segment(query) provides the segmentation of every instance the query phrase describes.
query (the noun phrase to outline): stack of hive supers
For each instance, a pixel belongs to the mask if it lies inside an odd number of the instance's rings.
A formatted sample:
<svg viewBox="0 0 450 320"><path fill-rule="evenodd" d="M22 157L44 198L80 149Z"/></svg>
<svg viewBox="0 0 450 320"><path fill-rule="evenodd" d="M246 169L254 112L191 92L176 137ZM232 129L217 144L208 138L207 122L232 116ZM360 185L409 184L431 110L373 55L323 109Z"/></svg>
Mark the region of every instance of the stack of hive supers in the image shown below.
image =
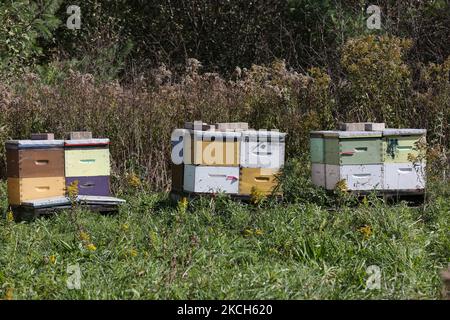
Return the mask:
<svg viewBox="0 0 450 320"><path fill-rule="evenodd" d="M214 193L221 192L229 194L246 196L252 194L252 189L263 194L270 194L276 185L275 175L284 163L284 144L285 134L276 132L248 130L248 123L219 123L212 125L199 122L195 127L192 123L187 123L184 129L176 129L172 139L172 145L177 156L183 159L182 164L172 164L172 190L177 192L200 193Z"/></svg>
<svg viewBox="0 0 450 320"><path fill-rule="evenodd" d="M66 185L68 186L77 181L79 195L100 196L110 196L110 166L109 139L93 139L91 132L71 132L69 139L65 141L65 169Z"/></svg>
<svg viewBox="0 0 450 320"><path fill-rule="evenodd" d="M83 132L72 132L69 140L54 140L54 134L36 134L32 136L32 140L11 140L6 142L7 157L8 195L9 204L14 207L37 200L59 198L65 198L66 189L74 180L78 181L78 195L93 196L110 196L109 178L110 172L109 147L109 139L92 139L91 133Z"/></svg>
<svg viewBox="0 0 450 320"><path fill-rule="evenodd" d="M64 159L64 140L54 140L52 135L33 136L34 138L42 140L12 140L6 142L7 164L7 169L8 201L11 206L19 206L24 201L51 197L64 196L65 192ZM51 140L43 140L49 138Z"/></svg>
<svg viewBox="0 0 450 320"><path fill-rule="evenodd" d="M312 180L315 185L323 187L332 191L340 181L345 181L347 189L353 191L370 191L370 190L411 192L420 193L425 190L425 162L420 145L425 145L426 130L418 129L385 129L385 124L371 123L350 123L341 126L341 131L312 131L310 137L310 145Z"/></svg>

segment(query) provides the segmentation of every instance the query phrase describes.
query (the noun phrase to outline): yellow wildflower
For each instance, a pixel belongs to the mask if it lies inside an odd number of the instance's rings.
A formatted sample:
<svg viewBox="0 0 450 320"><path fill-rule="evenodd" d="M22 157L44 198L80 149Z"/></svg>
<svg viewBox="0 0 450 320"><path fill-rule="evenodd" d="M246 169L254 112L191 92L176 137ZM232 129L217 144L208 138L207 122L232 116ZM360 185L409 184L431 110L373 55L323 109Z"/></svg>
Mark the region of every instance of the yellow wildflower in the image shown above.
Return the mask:
<svg viewBox="0 0 450 320"><path fill-rule="evenodd" d="M133 248L133 249L130 250L129 253L131 257L136 257L138 255L138 251L137 250Z"/></svg>
<svg viewBox="0 0 450 320"><path fill-rule="evenodd" d="M12 222L14 219L14 215L12 211L11 210L7 212L6 218L8 222Z"/></svg>
<svg viewBox="0 0 450 320"><path fill-rule="evenodd" d="M259 236L263 234L264 232L260 229L255 229L255 235L258 235Z"/></svg>
<svg viewBox="0 0 450 320"><path fill-rule="evenodd" d="M125 223L122 225L122 230L124 231L128 231L129 229L129 224Z"/></svg>
<svg viewBox="0 0 450 320"><path fill-rule="evenodd" d="M97 249L97 247L92 243L89 244L85 247L90 251L96 251Z"/></svg>
<svg viewBox="0 0 450 320"><path fill-rule="evenodd" d="M49 255L49 261L51 264L55 264L56 262L56 256L55 255L51 255L50 257Z"/></svg>
<svg viewBox="0 0 450 320"><path fill-rule="evenodd" d="M10 287L8 288L7 289L5 295L5 300L13 300L13 297L14 289Z"/></svg>
<svg viewBox="0 0 450 320"><path fill-rule="evenodd" d="M189 203L187 198L185 197L183 197L178 203L178 207L179 211L184 213L185 211L186 213L187 208Z"/></svg>
<svg viewBox="0 0 450 320"><path fill-rule="evenodd" d="M69 198L73 201L74 200L78 197L79 191L78 184L79 186L79 182L78 180L74 180L67 188L67 194Z"/></svg>
<svg viewBox="0 0 450 320"><path fill-rule="evenodd" d="M80 239L84 241L89 241L90 239L90 238L89 234L83 231L81 231L80 234Z"/></svg>
<svg viewBox="0 0 450 320"><path fill-rule="evenodd" d="M128 185L134 188L137 188L141 186L141 181L138 176L134 173L131 173L128 177Z"/></svg>
<svg viewBox="0 0 450 320"><path fill-rule="evenodd" d="M371 236L373 232L371 226L366 225L362 227L357 230L362 233L365 240L366 240Z"/></svg>
<svg viewBox="0 0 450 320"><path fill-rule="evenodd" d="M347 181L345 179L341 179L343 180L338 181L335 187L335 189L340 191L342 192L346 192L348 189Z"/></svg>
<svg viewBox="0 0 450 320"><path fill-rule="evenodd" d="M252 187L251 191L250 200L252 203L256 205L260 203L266 198L266 194L263 192L259 190L255 187Z"/></svg>

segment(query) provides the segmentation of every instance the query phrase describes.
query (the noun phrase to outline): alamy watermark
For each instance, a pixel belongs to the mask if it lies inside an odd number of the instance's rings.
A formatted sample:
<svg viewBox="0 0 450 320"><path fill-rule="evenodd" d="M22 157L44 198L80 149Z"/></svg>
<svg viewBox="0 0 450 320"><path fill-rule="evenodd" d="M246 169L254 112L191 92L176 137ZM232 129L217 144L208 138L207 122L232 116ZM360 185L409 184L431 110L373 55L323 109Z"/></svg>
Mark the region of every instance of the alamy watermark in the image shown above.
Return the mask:
<svg viewBox="0 0 450 320"><path fill-rule="evenodd" d="M381 269L379 266L375 265L370 265L366 270L367 276L368 274L368 278L366 281L366 289L369 290L380 290L381 288Z"/></svg>
<svg viewBox="0 0 450 320"><path fill-rule="evenodd" d="M366 13L372 15L367 19L366 24L368 29L381 29L381 10L379 6L375 5L371 5L367 8Z"/></svg>
<svg viewBox="0 0 450 320"><path fill-rule="evenodd" d="M79 264L74 264L76 265L68 265L67 267L67 271L68 277L66 281L67 288L70 290L77 289L75 290L80 290L81 288L81 270Z"/></svg>
<svg viewBox="0 0 450 320"><path fill-rule="evenodd" d="M67 7L67 9L66 13L70 15L67 20L66 23L67 28L71 30L80 29L81 29L81 9L79 6L75 5L71 5Z"/></svg>

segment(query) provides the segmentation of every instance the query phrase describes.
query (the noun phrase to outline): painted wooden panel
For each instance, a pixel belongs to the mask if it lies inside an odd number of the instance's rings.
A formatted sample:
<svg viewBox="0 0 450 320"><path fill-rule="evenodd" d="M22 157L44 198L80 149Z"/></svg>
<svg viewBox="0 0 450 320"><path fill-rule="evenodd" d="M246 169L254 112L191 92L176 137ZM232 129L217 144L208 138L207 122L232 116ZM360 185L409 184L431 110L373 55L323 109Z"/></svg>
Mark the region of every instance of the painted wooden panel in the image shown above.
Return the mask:
<svg viewBox="0 0 450 320"><path fill-rule="evenodd" d="M193 141L191 148L191 158L189 162L187 162L185 157L185 163L189 163L197 165L220 166L239 166L240 158L239 159L240 149L240 141L225 141L227 142L219 141Z"/></svg>
<svg viewBox="0 0 450 320"><path fill-rule="evenodd" d="M310 140L310 152L311 162L313 163L317 163L321 164L325 163L325 142L323 138L324 137L311 137Z"/></svg>
<svg viewBox="0 0 450 320"><path fill-rule="evenodd" d="M426 140L425 136L389 136L384 138L383 143L383 156L384 162L389 163L404 163L413 162L409 159L411 155L413 159L424 155L424 151L419 151L416 144L417 144L421 138L425 144Z"/></svg>
<svg viewBox="0 0 450 320"><path fill-rule="evenodd" d="M178 165L171 164L172 186L172 190L177 191L182 191L183 189L184 168L184 164Z"/></svg>
<svg viewBox="0 0 450 320"><path fill-rule="evenodd" d="M241 156L241 167L248 168L271 168L276 169L280 168L284 165L285 151L285 146L284 142L253 141L242 141L241 144L241 148L240 152Z"/></svg>
<svg viewBox="0 0 450 320"><path fill-rule="evenodd" d="M425 173L426 165L424 164L418 164L406 163L402 164L394 163L384 164L384 190L424 190L426 183L426 171Z"/></svg>
<svg viewBox="0 0 450 320"><path fill-rule="evenodd" d="M208 193L215 193L222 192L232 194L237 194L239 187L239 167L208 166L203 166L185 165L184 174L184 190L189 192Z"/></svg>
<svg viewBox="0 0 450 320"><path fill-rule="evenodd" d="M66 186L68 186L75 181L78 181L78 194L81 195L104 196L110 196L110 176L89 176L87 177L74 177L66 178Z"/></svg>
<svg viewBox="0 0 450 320"><path fill-rule="evenodd" d="M333 190L338 182L345 179L348 190L360 191L379 190L383 188L383 164L373 165L345 165L341 166L335 165L330 165L326 164L326 189Z"/></svg>
<svg viewBox="0 0 450 320"><path fill-rule="evenodd" d="M42 149L33 149L17 149L15 150L7 149L7 173L8 177L17 178L52 177L57 177L64 176L64 151L62 148Z"/></svg>
<svg viewBox="0 0 450 320"><path fill-rule="evenodd" d="M260 131L252 130L242 131L241 154L241 167L250 168L266 168L279 169L284 165L285 155L285 140L286 134L276 131L258 130Z"/></svg>
<svg viewBox="0 0 450 320"><path fill-rule="evenodd" d="M24 201L40 199L61 196L65 196L65 181L64 177L47 177L45 178L8 178L8 200L10 205L20 205Z"/></svg>
<svg viewBox="0 0 450 320"><path fill-rule="evenodd" d="M278 182L275 175L280 171L276 169L260 168L241 168L240 172L239 187L239 194L246 195L250 195L252 192L252 188L256 188L256 191L261 192L267 194L271 194L276 186L277 186Z"/></svg>
<svg viewBox="0 0 450 320"><path fill-rule="evenodd" d="M326 187L326 183L325 164L317 163L312 163L311 166L311 175L312 183L316 186L322 187L324 188Z"/></svg>
<svg viewBox="0 0 450 320"><path fill-rule="evenodd" d="M73 149L65 150L65 171L66 177L93 176L110 176L110 171L109 148L84 148L82 149Z"/></svg>
<svg viewBox="0 0 450 320"><path fill-rule="evenodd" d="M345 139L329 138L325 139L325 160L326 164L337 165L351 165L374 164L379 164L383 162L381 153L382 147L382 143L381 138L369 138L347 138Z"/></svg>

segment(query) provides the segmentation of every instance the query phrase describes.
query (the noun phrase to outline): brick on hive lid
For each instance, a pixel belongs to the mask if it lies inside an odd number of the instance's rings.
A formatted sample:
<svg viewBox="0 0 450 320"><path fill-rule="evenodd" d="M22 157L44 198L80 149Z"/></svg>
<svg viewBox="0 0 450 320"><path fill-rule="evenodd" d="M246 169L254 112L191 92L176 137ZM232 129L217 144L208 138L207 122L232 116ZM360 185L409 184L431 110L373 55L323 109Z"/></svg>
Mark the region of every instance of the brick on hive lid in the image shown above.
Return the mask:
<svg viewBox="0 0 450 320"><path fill-rule="evenodd" d="M231 123L214 123L216 130L223 131L239 131L248 130L248 123L244 122L235 122Z"/></svg>
<svg viewBox="0 0 450 320"><path fill-rule="evenodd" d="M339 126L339 130L344 131L365 131L365 125L368 123L364 122L360 122L362 123L340 123Z"/></svg>
<svg viewBox="0 0 450 320"><path fill-rule="evenodd" d="M55 140L54 135L54 133L32 133L31 136L31 140Z"/></svg>
<svg viewBox="0 0 450 320"><path fill-rule="evenodd" d="M215 126L199 121L195 121L193 122L185 122L184 129L193 130L207 131L212 130L212 128Z"/></svg>
<svg viewBox="0 0 450 320"><path fill-rule="evenodd" d="M386 126L385 123L373 123L369 122L371 123L365 123L365 131L381 131L385 130Z"/></svg>
<svg viewBox="0 0 450 320"><path fill-rule="evenodd" d="M92 139L92 132L88 131L71 131L73 132L69 132L68 135L69 140L77 140L88 139Z"/></svg>

